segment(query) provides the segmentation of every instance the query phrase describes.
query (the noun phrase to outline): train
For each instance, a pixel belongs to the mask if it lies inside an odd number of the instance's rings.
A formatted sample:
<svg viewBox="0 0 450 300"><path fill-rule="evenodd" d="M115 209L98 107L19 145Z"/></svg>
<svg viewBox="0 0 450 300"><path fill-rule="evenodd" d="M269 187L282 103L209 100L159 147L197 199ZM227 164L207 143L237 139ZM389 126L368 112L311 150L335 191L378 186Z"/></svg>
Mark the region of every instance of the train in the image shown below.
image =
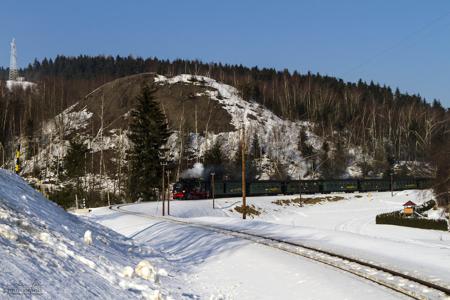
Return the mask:
<svg viewBox="0 0 450 300"><path fill-rule="evenodd" d="M249 196L305 194L345 192L348 193L356 192L387 191L391 190L396 191L411 189L428 189L432 187L433 178L398 178L393 180L385 179L344 179L322 180L289 180L285 181L269 180L250 181L246 183L246 195ZM200 179L182 179L174 184L173 189L173 199L187 200L200 199L204 199L213 196L217 198L242 196L242 181L214 181L214 187L211 181Z"/></svg>

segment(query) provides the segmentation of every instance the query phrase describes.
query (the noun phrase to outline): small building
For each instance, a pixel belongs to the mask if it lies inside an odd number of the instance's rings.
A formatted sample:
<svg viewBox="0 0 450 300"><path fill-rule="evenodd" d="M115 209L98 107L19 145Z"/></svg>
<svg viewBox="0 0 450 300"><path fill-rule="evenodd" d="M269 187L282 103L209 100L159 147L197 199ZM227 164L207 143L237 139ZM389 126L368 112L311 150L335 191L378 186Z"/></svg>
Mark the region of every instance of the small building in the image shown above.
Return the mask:
<svg viewBox="0 0 450 300"><path fill-rule="evenodd" d="M414 212L416 205L414 202L410 201L409 201L405 203L404 202L403 207L404 207L403 212L404 215L410 216L414 214Z"/></svg>

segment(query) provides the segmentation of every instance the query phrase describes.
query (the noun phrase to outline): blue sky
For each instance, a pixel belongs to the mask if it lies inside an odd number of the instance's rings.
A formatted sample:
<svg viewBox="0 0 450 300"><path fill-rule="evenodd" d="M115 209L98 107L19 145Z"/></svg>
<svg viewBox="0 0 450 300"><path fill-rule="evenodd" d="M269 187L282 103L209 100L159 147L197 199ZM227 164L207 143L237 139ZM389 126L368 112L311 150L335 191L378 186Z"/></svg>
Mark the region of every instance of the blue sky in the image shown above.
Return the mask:
<svg viewBox="0 0 450 300"><path fill-rule="evenodd" d="M213 61L251 66L286 68L304 73L308 70L342 78L347 81L372 80L412 93L419 93L428 99L439 98L445 106L450 107L450 0L423 1L415 0L385 0L363 1L358 0L276 1L231 0L223 1L162 1L76 0L19 1L2 0L0 16L0 66L9 66L9 43L13 36L17 39L19 66L23 67L36 58L53 57L59 54L71 55L86 54L135 55L145 57L200 59L207 62Z"/></svg>

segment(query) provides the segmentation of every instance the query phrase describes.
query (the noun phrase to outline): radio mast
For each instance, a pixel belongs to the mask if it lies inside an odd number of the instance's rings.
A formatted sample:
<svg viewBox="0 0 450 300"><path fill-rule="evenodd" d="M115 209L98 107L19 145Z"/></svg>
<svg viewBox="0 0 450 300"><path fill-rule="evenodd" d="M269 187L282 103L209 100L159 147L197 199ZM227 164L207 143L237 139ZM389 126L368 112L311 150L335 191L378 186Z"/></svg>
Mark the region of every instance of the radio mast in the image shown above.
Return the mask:
<svg viewBox="0 0 450 300"><path fill-rule="evenodd" d="M17 56L15 39L13 37L13 39L10 45L11 45L10 64L9 76L9 80L14 81L16 81L18 78L17 60Z"/></svg>

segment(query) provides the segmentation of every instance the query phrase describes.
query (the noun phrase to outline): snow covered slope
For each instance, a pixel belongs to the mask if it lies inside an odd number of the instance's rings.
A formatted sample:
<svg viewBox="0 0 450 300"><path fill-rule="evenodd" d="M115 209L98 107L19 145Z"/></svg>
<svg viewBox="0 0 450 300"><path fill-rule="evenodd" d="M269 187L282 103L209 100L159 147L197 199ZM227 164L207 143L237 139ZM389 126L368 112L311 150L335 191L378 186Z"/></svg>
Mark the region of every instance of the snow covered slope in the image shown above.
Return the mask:
<svg viewBox="0 0 450 300"><path fill-rule="evenodd" d="M244 100L236 88L207 77L184 74L169 78L159 75L154 80L161 85L173 85L179 83L189 84L207 87L203 93L196 94L198 96L207 95L210 99L218 102L232 118L231 123L236 130L216 134L193 136L193 146L200 156L218 139L224 141L224 152L232 159L239 147L240 135L240 129L245 127L248 145L252 143L254 138L257 137L264 150L265 155L262 163L265 170L261 179L267 179L274 167L272 163L278 160L284 165L288 174L294 179L298 179L299 174L303 179L309 168L297 147L298 143L300 130L304 129L308 137L309 143L316 149L320 149L323 141L311 131L312 124L308 122L294 122L280 118L267 108L255 102ZM311 174L305 177L310 178ZM191 80L194 76L195 81Z"/></svg>
<svg viewBox="0 0 450 300"><path fill-rule="evenodd" d="M139 298L158 299L159 290L164 294L169 293L160 287L167 280L162 276L160 285L157 279L149 280L132 273L137 264L143 260L156 261L160 259L158 254L148 247L138 247L120 235L99 225L69 214L34 190L23 179L0 168L0 299L15 299L19 296L33 296L44 299L134 299ZM85 240L90 234L93 242Z"/></svg>

